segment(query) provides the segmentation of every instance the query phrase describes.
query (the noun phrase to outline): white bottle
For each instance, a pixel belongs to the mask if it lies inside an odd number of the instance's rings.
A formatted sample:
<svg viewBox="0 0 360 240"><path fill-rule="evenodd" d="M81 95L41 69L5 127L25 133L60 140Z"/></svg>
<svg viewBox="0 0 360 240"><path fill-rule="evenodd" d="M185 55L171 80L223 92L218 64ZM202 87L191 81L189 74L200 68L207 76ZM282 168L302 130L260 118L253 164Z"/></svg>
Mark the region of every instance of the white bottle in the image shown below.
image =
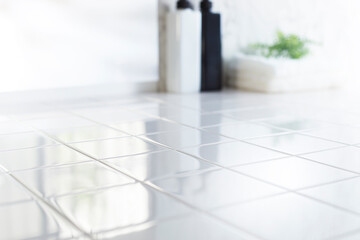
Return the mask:
<svg viewBox="0 0 360 240"><path fill-rule="evenodd" d="M169 92L182 93L190 93L199 92L201 87L201 13L193 10L189 0L179 0L177 3L177 7L176 11L170 12L167 15L167 56L166 79L167 89Z"/></svg>

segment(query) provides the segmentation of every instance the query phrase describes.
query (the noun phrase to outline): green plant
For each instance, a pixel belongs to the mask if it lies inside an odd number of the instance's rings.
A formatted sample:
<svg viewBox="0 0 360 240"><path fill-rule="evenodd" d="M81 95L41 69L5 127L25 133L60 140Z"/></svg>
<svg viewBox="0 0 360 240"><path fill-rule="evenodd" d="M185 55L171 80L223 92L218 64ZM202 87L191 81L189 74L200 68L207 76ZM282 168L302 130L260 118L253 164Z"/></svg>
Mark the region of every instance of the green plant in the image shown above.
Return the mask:
<svg viewBox="0 0 360 240"><path fill-rule="evenodd" d="M281 57L295 59L299 59L309 54L310 51L308 47L309 44L314 43L306 39L303 39L298 36L294 34L289 34L287 35L279 31L277 33L277 37L274 43L270 45L269 44L259 43L249 45L249 50L256 54L259 54L263 56L268 58L273 57Z"/></svg>

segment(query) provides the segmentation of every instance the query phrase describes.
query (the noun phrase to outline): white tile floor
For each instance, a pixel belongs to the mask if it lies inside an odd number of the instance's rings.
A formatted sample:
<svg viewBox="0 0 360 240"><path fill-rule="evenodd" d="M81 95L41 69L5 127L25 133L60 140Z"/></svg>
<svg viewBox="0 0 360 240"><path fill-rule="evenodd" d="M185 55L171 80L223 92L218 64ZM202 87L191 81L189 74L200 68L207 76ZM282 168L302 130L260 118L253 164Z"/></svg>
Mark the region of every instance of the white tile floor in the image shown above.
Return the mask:
<svg viewBox="0 0 360 240"><path fill-rule="evenodd" d="M333 239L360 239L360 110L358 106L360 96L339 91L270 95L243 92L225 91L218 93L184 95L162 94L146 94L128 97L99 95L80 97L74 93L62 98L56 98L44 92L33 100L26 98L26 94L0 95L0 191L0 239L129 239L133 240L234 239L304 240Z"/></svg>

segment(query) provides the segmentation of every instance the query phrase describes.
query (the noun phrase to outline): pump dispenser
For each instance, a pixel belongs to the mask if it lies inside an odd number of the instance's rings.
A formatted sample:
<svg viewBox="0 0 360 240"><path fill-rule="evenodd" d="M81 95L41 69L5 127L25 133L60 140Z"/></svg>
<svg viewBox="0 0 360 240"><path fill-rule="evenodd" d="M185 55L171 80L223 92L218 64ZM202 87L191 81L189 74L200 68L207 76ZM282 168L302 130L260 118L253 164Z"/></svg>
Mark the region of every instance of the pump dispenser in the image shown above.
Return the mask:
<svg viewBox="0 0 360 240"><path fill-rule="evenodd" d="M202 17L202 45L201 68L201 91L212 91L221 90L222 84L222 71L221 36L221 18L220 14L214 13L211 12L212 6L212 2L208 0L201 0L200 6Z"/></svg>
<svg viewBox="0 0 360 240"><path fill-rule="evenodd" d="M176 6L176 10L172 11L167 14L167 47L166 45L167 53L166 80L167 89L169 92L182 93L199 92L201 87L201 15L199 11L194 11L191 3L187 0L178 0Z"/></svg>

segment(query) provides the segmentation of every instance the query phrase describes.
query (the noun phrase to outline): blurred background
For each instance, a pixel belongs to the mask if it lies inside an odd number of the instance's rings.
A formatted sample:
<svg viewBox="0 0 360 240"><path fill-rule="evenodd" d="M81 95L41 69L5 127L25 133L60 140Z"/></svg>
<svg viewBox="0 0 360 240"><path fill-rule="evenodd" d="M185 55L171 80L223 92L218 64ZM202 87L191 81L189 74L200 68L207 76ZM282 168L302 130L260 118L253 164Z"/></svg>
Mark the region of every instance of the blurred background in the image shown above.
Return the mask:
<svg viewBox="0 0 360 240"><path fill-rule="evenodd" d="M115 0L0 0L0 92L24 90L119 83L155 82L159 79L158 12L161 20L163 13L158 11L158 7L175 6L175 0L135 0L131 1ZM214 10L222 13L223 23L223 52L225 63L244 47L253 42L270 42L274 37L274 33L278 30L288 33L294 33L321 43L315 54L322 55L327 61L331 61L344 75L343 82L353 87L360 86L357 75L357 64L360 53L360 15L360 2L356 0L308 0L298 1L276 0L214 0ZM160 49L165 46L160 43Z"/></svg>
<svg viewBox="0 0 360 240"><path fill-rule="evenodd" d="M134 1L110 0L0 0L0 79L1 83L0 92L7 91L67 87L118 82L156 81L158 69L157 26L157 0L138 0Z"/></svg>

